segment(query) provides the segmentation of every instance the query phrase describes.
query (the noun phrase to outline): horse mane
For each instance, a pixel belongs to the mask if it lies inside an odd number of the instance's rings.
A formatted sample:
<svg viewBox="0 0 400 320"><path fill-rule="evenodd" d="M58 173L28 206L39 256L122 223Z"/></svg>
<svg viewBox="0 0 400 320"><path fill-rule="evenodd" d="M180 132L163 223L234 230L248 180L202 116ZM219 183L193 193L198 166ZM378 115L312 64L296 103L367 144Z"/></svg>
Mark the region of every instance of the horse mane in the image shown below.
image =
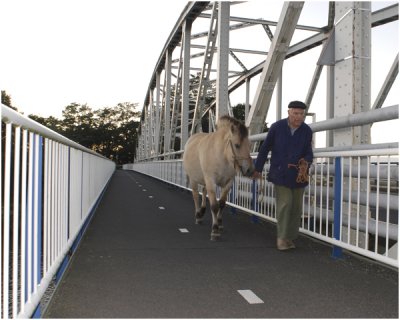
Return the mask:
<svg viewBox="0 0 400 320"><path fill-rule="evenodd" d="M228 115L224 115L219 118L219 119L217 123L217 130L222 129L230 129L232 125L236 127L238 129L241 140L247 137L248 135L248 128L240 121L235 118Z"/></svg>

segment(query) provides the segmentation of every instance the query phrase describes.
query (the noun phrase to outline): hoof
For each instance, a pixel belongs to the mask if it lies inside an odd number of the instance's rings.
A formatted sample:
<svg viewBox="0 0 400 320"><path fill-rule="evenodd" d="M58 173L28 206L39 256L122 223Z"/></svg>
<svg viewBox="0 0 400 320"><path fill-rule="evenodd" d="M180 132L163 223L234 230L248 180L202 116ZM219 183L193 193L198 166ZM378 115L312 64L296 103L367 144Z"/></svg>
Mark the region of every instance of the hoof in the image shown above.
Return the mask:
<svg viewBox="0 0 400 320"><path fill-rule="evenodd" d="M218 233L212 233L211 236L210 240L212 241L216 241L219 240L221 235Z"/></svg>
<svg viewBox="0 0 400 320"><path fill-rule="evenodd" d="M199 224L199 225L203 223L203 219L196 219L195 224Z"/></svg>

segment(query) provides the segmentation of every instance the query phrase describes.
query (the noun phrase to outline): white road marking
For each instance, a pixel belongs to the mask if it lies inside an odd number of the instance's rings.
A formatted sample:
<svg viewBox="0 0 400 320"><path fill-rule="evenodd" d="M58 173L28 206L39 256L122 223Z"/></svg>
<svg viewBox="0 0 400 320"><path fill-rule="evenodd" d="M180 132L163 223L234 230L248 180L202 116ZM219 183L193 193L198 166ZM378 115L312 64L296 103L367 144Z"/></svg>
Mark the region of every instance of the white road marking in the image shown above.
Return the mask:
<svg viewBox="0 0 400 320"><path fill-rule="evenodd" d="M148 190L144 189L142 189L143 192L144 190L144 192Z"/></svg>
<svg viewBox="0 0 400 320"><path fill-rule="evenodd" d="M260 299L257 295L255 295L253 291L249 290L237 290L240 295L242 295L245 300L250 304L260 304L264 303L264 301Z"/></svg>
<svg viewBox="0 0 400 320"><path fill-rule="evenodd" d="M184 228L180 228L179 231L182 233L189 233L188 229Z"/></svg>
<svg viewBox="0 0 400 320"><path fill-rule="evenodd" d="M165 210L165 208L161 206L161 207L158 208L161 210Z"/></svg>
<svg viewBox="0 0 400 320"><path fill-rule="evenodd" d="M153 198L154 197L150 195L149 198Z"/></svg>

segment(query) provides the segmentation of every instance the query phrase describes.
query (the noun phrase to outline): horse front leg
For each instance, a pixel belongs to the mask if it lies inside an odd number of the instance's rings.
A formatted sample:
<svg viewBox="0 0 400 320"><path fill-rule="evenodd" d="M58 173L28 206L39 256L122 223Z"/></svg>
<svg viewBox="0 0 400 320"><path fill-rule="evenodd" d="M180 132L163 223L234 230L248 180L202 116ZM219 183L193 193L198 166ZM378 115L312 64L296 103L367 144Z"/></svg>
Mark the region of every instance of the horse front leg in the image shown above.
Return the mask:
<svg viewBox="0 0 400 320"><path fill-rule="evenodd" d="M202 193L202 200L201 205L196 212L196 224L201 224L203 220L206 210L206 201L207 193L206 188L203 188Z"/></svg>
<svg viewBox="0 0 400 320"><path fill-rule="evenodd" d="M202 223L201 222L202 218L204 215L204 211L202 214L202 209L199 205L199 198L198 185L196 184L191 184L192 194L193 199L195 207L195 220L196 224Z"/></svg>
<svg viewBox="0 0 400 320"><path fill-rule="evenodd" d="M212 221L211 240L214 241L220 238L220 231L218 225L218 221L217 217L219 209L219 203L216 198L216 194L214 185L213 184L211 188L208 184L207 186L207 190L212 216Z"/></svg>
<svg viewBox="0 0 400 320"><path fill-rule="evenodd" d="M222 218L223 209L225 208L227 197L233 183L233 180L231 180L226 186L221 189L221 196L219 202L219 208L217 216L217 219L218 227L221 232L223 231Z"/></svg>

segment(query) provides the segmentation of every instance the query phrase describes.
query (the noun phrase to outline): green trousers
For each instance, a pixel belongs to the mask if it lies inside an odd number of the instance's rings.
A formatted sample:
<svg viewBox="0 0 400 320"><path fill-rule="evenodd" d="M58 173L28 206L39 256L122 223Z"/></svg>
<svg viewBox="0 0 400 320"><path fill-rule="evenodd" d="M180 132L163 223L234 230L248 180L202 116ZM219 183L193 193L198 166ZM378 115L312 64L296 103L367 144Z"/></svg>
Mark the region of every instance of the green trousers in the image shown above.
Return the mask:
<svg viewBox="0 0 400 320"><path fill-rule="evenodd" d="M282 186L275 185L276 199L276 207L277 229L277 237L281 239L292 240L296 239L298 235L301 219L304 188L293 188L293 189Z"/></svg>

